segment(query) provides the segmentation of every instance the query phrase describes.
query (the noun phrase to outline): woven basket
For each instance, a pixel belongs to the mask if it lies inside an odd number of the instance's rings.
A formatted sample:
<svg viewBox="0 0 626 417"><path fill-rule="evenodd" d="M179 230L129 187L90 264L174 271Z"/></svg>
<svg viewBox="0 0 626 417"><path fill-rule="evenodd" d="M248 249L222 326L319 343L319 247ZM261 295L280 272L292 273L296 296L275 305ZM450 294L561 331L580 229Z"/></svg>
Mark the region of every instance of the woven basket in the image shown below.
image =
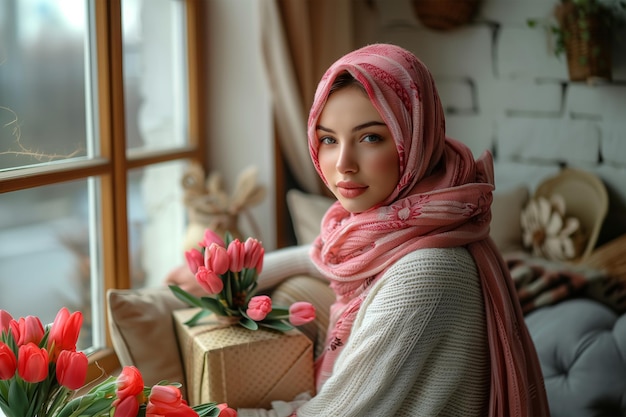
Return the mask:
<svg viewBox="0 0 626 417"><path fill-rule="evenodd" d="M607 22L608 16L601 11L594 13L588 13L583 17L579 16L575 5L571 2L565 2L559 4L555 9L555 15L564 34L563 39L566 51L569 77L573 81L587 81L591 79L597 79L612 80L612 59L611 30ZM585 34L580 28L586 26L589 30Z"/></svg>
<svg viewBox="0 0 626 417"><path fill-rule="evenodd" d="M425 26L436 30L445 31L453 29L463 25L471 21L476 14L480 4L481 0L412 0L412 6L417 17Z"/></svg>

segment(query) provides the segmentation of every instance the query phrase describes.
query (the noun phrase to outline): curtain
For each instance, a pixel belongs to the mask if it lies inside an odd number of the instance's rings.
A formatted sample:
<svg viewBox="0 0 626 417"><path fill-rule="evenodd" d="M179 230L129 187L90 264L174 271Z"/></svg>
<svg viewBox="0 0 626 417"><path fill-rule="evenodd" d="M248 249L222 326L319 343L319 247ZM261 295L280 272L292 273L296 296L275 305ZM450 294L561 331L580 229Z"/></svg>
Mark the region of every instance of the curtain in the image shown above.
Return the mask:
<svg viewBox="0 0 626 417"><path fill-rule="evenodd" d="M352 0L263 0L261 6L261 31L262 53L273 97L274 117L280 150L294 176L297 183L304 191L318 194L322 188L321 184L309 157L306 134L306 125L308 113L317 84L327 67L341 56L353 49Z"/></svg>

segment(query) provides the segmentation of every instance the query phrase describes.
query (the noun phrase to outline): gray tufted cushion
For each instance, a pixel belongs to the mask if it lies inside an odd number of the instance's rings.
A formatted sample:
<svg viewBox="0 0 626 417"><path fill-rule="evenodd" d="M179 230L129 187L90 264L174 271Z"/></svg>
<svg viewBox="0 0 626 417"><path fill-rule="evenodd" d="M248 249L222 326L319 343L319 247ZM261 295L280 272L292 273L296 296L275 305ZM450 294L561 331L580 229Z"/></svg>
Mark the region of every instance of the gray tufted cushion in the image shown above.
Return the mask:
<svg viewBox="0 0 626 417"><path fill-rule="evenodd" d="M534 311L527 316L526 321L536 346L544 377L552 417L626 416L626 315L619 316L606 306L590 299L572 299Z"/></svg>

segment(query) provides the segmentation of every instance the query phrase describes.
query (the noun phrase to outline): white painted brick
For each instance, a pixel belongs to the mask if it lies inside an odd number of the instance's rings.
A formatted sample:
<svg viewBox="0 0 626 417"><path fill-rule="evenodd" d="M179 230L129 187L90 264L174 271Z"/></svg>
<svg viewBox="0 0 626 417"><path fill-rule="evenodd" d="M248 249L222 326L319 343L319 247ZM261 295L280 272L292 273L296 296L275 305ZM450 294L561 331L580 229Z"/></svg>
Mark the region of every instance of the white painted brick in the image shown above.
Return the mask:
<svg viewBox="0 0 626 417"><path fill-rule="evenodd" d="M381 27L385 29L396 26L417 26L419 23L409 0L374 0L375 9L378 14Z"/></svg>
<svg viewBox="0 0 626 417"><path fill-rule="evenodd" d="M437 89L444 108L446 112L459 113L474 113L477 111L477 107L475 88L469 79L461 79L441 78L437 80Z"/></svg>
<svg viewBox="0 0 626 417"><path fill-rule="evenodd" d="M494 137L494 128L488 117L478 117L463 115L446 115L446 131L447 135L460 141L467 145L472 151L474 157L478 157L486 150L492 150Z"/></svg>
<svg viewBox="0 0 626 417"><path fill-rule="evenodd" d="M499 68L498 72L502 78L508 79L517 78L527 79L540 78L549 78L564 79L568 77L565 59L560 59L554 56L546 32L542 29L507 27L503 27L500 32L497 47L497 64Z"/></svg>
<svg viewBox="0 0 626 417"><path fill-rule="evenodd" d="M494 167L496 188L495 192L504 191L522 185L526 186L532 194L537 187L537 185L547 178L552 176L558 173L560 169L559 165L555 164L523 163L507 160L500 159L494 160Z"/></svg>
<svg viewBox="0 0 626 417"><path fill-rule="evenodd" d="M529 83L528 80L510 79L499 79L487 85L479 84L479 105L482 105L484 101L490 101L496 103L502 115L525 116L556 117L561 113L562 89L560 83L550 82L535 82Z"/></svg>
<svg viewBox="0 0 626 417"><path fill-rule="evenodd" d="M497 147L499 156L529 161L548 161L568 163L574 162L595 164L598 160L600 141L600 133L598 124L586 121L573 121L550 119L537 119L533 120L521 118L504 120L498 125Z"/></svg>
<svg viewBox="0 0 626 417"><path fill-rule="evenodd" d="M573 83L568 86L565 108L570 117L575 118L585 118L610 122L623 121L626 117L626 86L622 85L608 84L594 86L590 86L584 83Z"/></svg>
<svg viewBox="0 0 626 417"><path fill-rule="evenodd" d="M551 19L555 3L556 2L543 0L487 0L483 2L479 14L480 18L489 21L494 21L506 26L527 26L527 19Z"/></svg>
<svg viewBox="0 0 626 417"><path fill-rule="evenodd" d="M404 27L392 28L381 34L382 41L395 43L405 46L419 57L429 68L435 77L471 77L478 76L486 72L492 72L491 37L491 30L485 26L474 26L467 28L463 28L449 32L442 32L420 29L413 29Z"/></svg>
<svg viewBox="0 0 626 417"><path fill-rule="evenodd" d="M604 134L602 138L601 149L603 161L605 163L612 164L618 166L626 167L626 120L619 123L609 123L605 124ZM626 184L626 180L622 184Z"/></svg>

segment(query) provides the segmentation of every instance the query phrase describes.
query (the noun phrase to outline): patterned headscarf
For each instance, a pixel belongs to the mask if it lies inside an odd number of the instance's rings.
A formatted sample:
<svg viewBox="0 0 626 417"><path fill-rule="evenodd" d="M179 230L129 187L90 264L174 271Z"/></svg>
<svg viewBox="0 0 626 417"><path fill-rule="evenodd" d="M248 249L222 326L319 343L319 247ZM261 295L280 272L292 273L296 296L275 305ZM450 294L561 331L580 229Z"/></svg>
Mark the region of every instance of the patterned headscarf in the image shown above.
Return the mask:
<svg viewBox="0 0 626 417"><path fill-rule="evenodd" d="M319 389L330 375L336 358L349 337L354 320L371 287L389 266L408 253L421 248L466 246L477 264L484 298L491 363L490 416L509 416L548 415L544 384L535 349L525 324L512 281L503 260L489 236L490 209L494 187L492 155L487 151L476 161L467 146L446 136L444 113L432 76L424 64L409 51L393 45L373 44L347 54L332 65L323 76L318 86L308 120L308 138L311 157L322 180L326 182L319 165L316 126L337 75L347 72L360 82L391 133L398 151L400 179L394 191L382 204L362 213L349 213L336 201L323 217L320 235L312 245L311 256L318 269L329 278L338 298L331 308L331 320L326 349L317 362L317 383Z"/></svg>

